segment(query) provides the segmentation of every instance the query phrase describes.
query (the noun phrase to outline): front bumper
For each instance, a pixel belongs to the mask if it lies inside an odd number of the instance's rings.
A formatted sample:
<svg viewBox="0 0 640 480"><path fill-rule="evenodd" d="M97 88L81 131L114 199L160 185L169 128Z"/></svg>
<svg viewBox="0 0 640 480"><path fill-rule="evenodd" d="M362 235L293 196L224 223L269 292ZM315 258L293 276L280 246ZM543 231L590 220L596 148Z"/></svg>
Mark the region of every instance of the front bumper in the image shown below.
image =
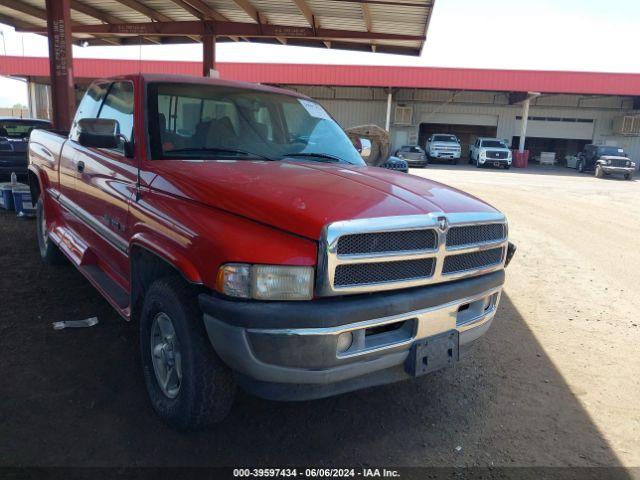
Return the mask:
<svg viewBox="0 0 640 480"><path fill-rule="evenodd" d="M403 367L415 341L453 330L458 330L461 351L487 331L496 312L504 279L504 270L486 275L454 282L400 291L316 300L308 302L258 302L236 301L205 294L199 296L206 329L215 351L234 372L239 383L253 393L266 398L282 400L299 400L323 397L411 377ZM351 347L339 353L338 344L340 335L351 335Z"/></svg>
<svg viewBox="0 0 640 480"><path fill-rule="evenodd" d="M634 167L618 167L603 165L601 165L601 167L606 174L622 174L624 175L629 174L633 175L636 171Z"/></svg>
<svg viewBox="0 0 640 480"><path fill-rule="evenodd" d="M512 163L512 158L499 159L491 158L487 158L483 159L481 158L478 160L480 165L489 166L510 166Z"/></svg>
<svg viewBox="0 0 640 480"><path fill-rule="evenodd" d="M427 161L426 157L422 158L417 158L412 159L410 158L402 157L402 159L406 161L409 166L426 166L428 163L428 159Z"/></svg>
<svg viewBox="0 0 640 480"><path fill-rule="evenodd" d="M460 159L461 155L460 151L455 152L449 151L431 151L429 154L431 158L435 159L444 160L455 160Z"/></svg>

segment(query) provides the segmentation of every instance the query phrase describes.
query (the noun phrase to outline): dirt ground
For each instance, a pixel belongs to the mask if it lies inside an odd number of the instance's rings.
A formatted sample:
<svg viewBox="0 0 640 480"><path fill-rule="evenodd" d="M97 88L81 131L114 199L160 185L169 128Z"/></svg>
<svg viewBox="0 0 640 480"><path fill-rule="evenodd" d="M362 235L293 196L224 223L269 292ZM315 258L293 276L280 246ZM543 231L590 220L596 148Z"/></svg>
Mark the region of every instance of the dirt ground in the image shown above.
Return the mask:
<svg viewBox="0 0 640 480"><path fill-rule="evenodd" d="M601 180L564 171L481 171L464 167L435 166L413 172L461 188L482 197L508 214L511 235L520 250L508 270L506 290L492 329L456 367L426 377L313 402L291 403L267 402L241 392L229 418L212 431L193 434L173 432L158 420L147 401L137 353L136 325L126 324L73 268L43 266L38 259L33 221L20 220L5 212L0 214L0 306L0 465L29 466L299 465L332 466L394 465L399 466L640 466L640 181ZM100 324L88 329L53 331L53 321L85 318L97 314Z"/></svg>

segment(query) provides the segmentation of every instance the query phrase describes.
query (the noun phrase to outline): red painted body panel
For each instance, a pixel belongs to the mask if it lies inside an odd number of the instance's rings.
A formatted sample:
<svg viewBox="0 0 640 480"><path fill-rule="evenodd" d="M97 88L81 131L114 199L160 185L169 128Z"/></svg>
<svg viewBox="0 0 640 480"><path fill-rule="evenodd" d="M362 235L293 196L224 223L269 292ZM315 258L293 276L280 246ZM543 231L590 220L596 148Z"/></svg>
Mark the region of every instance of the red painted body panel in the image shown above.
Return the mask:
<svg viewBox="0 0 640 480"><path fill-rule="evenodd" d="M35 131L30 142L30 169L38 179L44 196L46 214L52 236L67 255L125 317L129 315L129 306L109 295L109 288L91 276L90 266L97 266L121 291L130 292L131 258L133 249L144 248L164 259L190 281L214 288L218 266L230 262L315 266L318 258L317 243L326 224L338 220L414 214L493 211L492 207L469 195L423 178L376 168L310 162L205 160L151 160L147 158L146 135L136 134L133 159L111 151L87 148L54 133ZM134 132L145 132L143 81L160 77L130 77L134 84ZM194 79L194 82L226 83L221 81ZM86 165L83 171L76 169L80 160Z"/></svg>
<svg viewBox="0 0 640 480"><path fill-rule="evenodd" d="M640 74L626 73L476 69L431 67L410 67L388 66L290 64L256 63L233 63L217 62L217 67L223 79L271 84L385 87L437 89L452 89L486 91L560 93L640 96ZM154 61L92 59L75 58L74 63L74 74L76 78L92 79L139 73L202 75L202 64L198 62ZM49 77L48 59L35 57L0 56L0 74L29 77Z"/></svg>
<svg viewBox="0 0 640 480"><path fill-rule="evenodd" d="M375 168L300 162L232 161L164 161L150 162L156 175L151 185L153 189L229 212L315 240L319 239L322 228L328 223L341 220L439 212L485 211L491 208L478 200L439 184L417 177Z"/></svg>

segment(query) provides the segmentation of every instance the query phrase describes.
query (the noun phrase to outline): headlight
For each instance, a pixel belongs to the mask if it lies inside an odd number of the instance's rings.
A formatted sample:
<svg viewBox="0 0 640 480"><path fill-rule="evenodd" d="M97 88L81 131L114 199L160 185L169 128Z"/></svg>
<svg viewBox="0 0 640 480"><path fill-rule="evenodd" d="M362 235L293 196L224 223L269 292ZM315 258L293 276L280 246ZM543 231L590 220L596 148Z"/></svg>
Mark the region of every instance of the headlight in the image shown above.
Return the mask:
<svg viewBox="0 0 640 480"><path fill-rule="evenodd" d="M238 263L222 265L218 272L216 286L219 292L233 297L248 298L259 300L309 300L313 298L313 289L314 271L313 267L297 266L261 265L237 264Z"/></svg>
<svg viewBox="0 0 640 480"><path fill-rule="evenodd" d="M636 167L636 163L634 162L630 162L630 166L632 167Z"/></svg>
<svg viewBox="0 0 640 480"><path fill-rule="evenodd" d="M396 155L399 157L397 158L401 158L401 159L405 157L403 156L405 155L401 154Z"/></svg>
<svg viewBox="0 0 640 480"><path fill-rule="evenodd" d="M486 159L486 151L482 150L483 151L480 151L479 157L482 159Z"/></svg>

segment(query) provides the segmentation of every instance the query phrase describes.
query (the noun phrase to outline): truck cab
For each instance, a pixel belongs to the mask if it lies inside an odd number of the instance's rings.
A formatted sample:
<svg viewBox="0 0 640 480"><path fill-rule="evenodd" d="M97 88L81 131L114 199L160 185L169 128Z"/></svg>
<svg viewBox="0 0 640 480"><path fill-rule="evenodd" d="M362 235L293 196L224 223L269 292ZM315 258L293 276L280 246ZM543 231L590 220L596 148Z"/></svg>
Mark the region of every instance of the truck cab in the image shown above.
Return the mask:
<svg viewBox="0 0 640 480"><path fill-rule="evenodd" d="M487 166L509 169L512 163L512 154L510 149L504 140L495 138L478 137L471 147L469 155L469 163L475 165L479 168Z"/></svg>
<svg viewBox="0 0 640 480"><path fill-rule="evenodd" d="M451 164L456 164L461 155L461 147L459 139L455 135L445 134L433 134L428 139L426 145L426 152L430 161L438 160L439 161L445 161Z"/></svg>
<svg viewBox="0 0 640 480"><path fill-rule="evenodd" d="M180 429L204 428L223 419L231 407L237 387L275 401L319 398L423 375L456 363L462 353L488 330L496 313L508 263L515 249L508 241L507 219L500 211L473 196L426 179L366 165L343 130L319 103L298 93L261 85L181 76L135 75L94 81L81 102L69 132L34 130L29 141L29 183L37 211L37 243L43 262L70 264L86 277L124 319L135 324L139 332L142 374L152 407L164 421Z"/></svg>
<svg viewBox="0 0 640 480"><path fill-rule="evenodd" d="M630 159L624 149L616 146L588 144L584 147L577 160L576 165L577 170L581 173L593 171L597 178L602 178L607 175L617 174L621 175L627 180L631 180L636 170L636 162Z"/></svg>

